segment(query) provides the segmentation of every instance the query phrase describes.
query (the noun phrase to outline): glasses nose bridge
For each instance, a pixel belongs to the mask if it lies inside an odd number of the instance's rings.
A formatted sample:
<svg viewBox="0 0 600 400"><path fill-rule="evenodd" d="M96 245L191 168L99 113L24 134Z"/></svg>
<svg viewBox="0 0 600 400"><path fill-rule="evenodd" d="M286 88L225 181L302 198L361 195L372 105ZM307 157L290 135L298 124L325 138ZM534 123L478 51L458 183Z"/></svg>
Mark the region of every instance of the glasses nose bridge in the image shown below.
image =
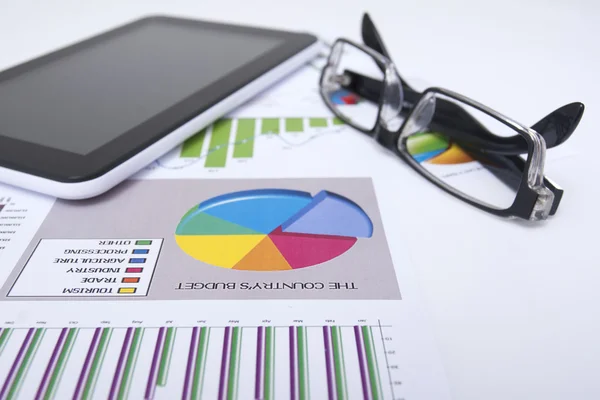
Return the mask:
<svg viewBox="0 0 600 400"><path fill-rule="evenodd" d="M402 128L401 139L405 138L417 132L426 128L433 120L436 109L436 100L434 94L430 93L426 93L423 97L415 106L406 120L406 122Z"/></svg>
<svg viewBox="0 0 600 400"><path fill-rule="evenodd" d="M384 73L383 89L381 97L379 102L381 110L380 113L380 122L387 131L398 132L404 119L402 116L402 111L404 103L404 94L401 82L399 76L393 63L389 62L386 66Z"/></svg>

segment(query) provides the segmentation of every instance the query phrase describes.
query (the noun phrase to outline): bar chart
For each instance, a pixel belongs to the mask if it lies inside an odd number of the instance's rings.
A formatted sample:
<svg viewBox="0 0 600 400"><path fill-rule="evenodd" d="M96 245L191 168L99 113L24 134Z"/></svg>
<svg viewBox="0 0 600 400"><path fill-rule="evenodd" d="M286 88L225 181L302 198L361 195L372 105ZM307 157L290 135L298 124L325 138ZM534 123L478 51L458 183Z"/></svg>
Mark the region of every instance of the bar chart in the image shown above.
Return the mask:
<svg viewBox="0 0 600 400"><path fill-rule="evenodd" d="M288 118L250 118L222 119L191 137L184 142L179 153L179 157L185 159L195 159L204 158L204 168L226 168L228 158L239 159L253 158L256 139L262 136L271 135L283 136L290 135L296 136L303 134L318 133L325 129L343 125L342 121L337 118L325 117L305 118L292 117ZM229 155L228 148L233 146L233 151Z"/></svg>
<svg viewBox="0 0 600 400"><path fill-rule="evenodd" d="M254 326L124 327L4 328L0 330L0 399L7 399L129 399L181 398L186 399L274 399L284 398L293 400L322 399L396 399L394 390L398 391L400 381L394 359L395 351L390 347L389 326L365 325L285 326Z"/></svg>

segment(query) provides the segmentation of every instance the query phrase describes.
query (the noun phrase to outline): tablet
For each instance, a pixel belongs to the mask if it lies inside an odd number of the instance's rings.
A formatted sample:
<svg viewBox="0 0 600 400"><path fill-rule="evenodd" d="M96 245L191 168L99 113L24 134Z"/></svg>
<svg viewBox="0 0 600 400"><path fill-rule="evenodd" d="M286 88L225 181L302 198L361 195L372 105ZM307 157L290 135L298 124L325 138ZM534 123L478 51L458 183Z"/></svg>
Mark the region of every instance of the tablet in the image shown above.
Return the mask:
<svg viewBox="0 0 600 400"><path fill-rule="evenodd" d="M320 49L317 38L309 34L160 16L141 19L4 71L0 73L0 181L61 198L74 199L89 198L104 192L126 179L200 130L316 56Z"/></svg>

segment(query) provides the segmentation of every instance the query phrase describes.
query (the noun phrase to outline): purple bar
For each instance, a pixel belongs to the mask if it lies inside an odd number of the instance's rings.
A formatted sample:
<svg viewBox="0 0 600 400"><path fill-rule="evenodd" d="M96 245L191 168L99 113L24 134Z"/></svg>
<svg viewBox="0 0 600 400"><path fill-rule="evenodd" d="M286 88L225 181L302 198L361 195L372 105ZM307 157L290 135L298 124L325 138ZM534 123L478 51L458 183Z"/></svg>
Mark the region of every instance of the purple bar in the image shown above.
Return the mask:
<svg viewBox="0 0 600 400"><path fill-rule="evenodd" d="M327 377L328 391L328 396L329 400L334 400L336 397L336 391L334 377L333 378L334 370L332 357L333 357L331 342L331 334L329 326L323 326L324 343L325 351L325 356Z"/></svg>
<svg viewBox="0 0 600 400"><path fill-rule="evenodd" d="M92 358L93 358L96 351L97 347L98 340L101 332L101 328L96 328L91 342L83 365L76 387L73 399L79 399L82 390L88 373Z"/></svg>
<svg viewBox="0 0 600 400"><path fill-rule="evenodd" d="M7 391L10 386L17 369L21 362L27 348L32 338L35 328L30 328L13 363L5 381L1 391L0 392L0 399L4 399Z"/></svg>
<svg viewBox="0 0 600 400"><path fill-rule="evenodd" d="M364 400L370 400L370 390L369 379L367 369L367 364L364 346L362 332L359 326L355 326L354 328L357 350L359 361L360 371L363 390L363 394Z"/></svg>
<svg viewBox="0 0 600 400"><path fill-rule="evenodd" d="M121 377L121 375L130 343L134 328L127 328L126 335L124 339L122 347L117 364L110 391L109 395L108 400L113 400L118 392L118 388Z"/></svg>
<svg viewBox="0 0 600 400"><path fill-rule="evenodd" d="M145 398L146 400L150 400L154 398L155 388L156 390L157 369L161 354L164 340L165 327L161 327L159 330L152 362L146 389Z"/></svg>
<svg viewBox="0 0 600 400"><path fill-rule="evenodd" d="M225 330L223 349L222 356L220 376L220 380L218 396L218 400L225 400L227 393L228 369L228 365L230 350L231 344L230 346L231 327L226 327Z"/></svg>
<svg viewBox="0 0 600 400"><path fill-rule="evenodd" d="M289 330L289 334L290 364L290 400L297 400L296 385L296 359L295 355L297 346L296 339L296 330L294 326L290 326Z"/></svg>
<svg viewBox="0 0 600 400"><path fill-rule="evenodd" d="M258 327L257 350L256 368L255 391L255 399L263 399L263 392L262 388L264 381L264 368L263 364L264 348L264 327Z"/></svg>
<svg viewBox="0 0 600 400"><path fill-rule="evenodd" d="M197 346L199 327L193 327L192 334L188 356L188 362L187 362L182 399L187 400L190 395L191 384L192 378L192 373L195 362Z"/></svg>
<svg viewBox="0 0 600 400"><path fill-rule="evenodd" d="M56 361L64 343L68 329L69 328L62 328L61 332L57 341L46 369L44 373L40 384L37 392L35 398L37 400L42 398L46 389L46 385L51 374L55 367Z"/></svg>

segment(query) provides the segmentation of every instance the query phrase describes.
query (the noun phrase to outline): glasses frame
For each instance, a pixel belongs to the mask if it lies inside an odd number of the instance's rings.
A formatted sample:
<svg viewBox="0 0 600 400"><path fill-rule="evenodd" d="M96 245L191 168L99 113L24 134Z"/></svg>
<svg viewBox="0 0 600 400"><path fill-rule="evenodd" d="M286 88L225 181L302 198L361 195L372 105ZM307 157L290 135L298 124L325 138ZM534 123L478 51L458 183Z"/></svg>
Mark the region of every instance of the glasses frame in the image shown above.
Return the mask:
<svg viewBox="0 0 600 400"><path fill-rule="evenodd" d="M522 173L521 180L512 204L507 208L499 208L486 203L454 188L435 176L423 167L409 154L404 142L411 133L405 130L407 123L415 113L419 112L418 107L414 107L398 132L384 132L393 135L391 143L396 142L395 153L411 166L418 173L443 190L473 206L501 217L517 217L530 220L536 220L545 219L551 212L555 197L551 188L546 187L543 172L546 148L543 138L535 131L476 101L458 93L442 88L432 87L422 93L417 105L433 95L439 94L468 105L504 124L511 128L527 142L527 157L521 166ZM383 141L378 138L378 142L383 144L389 149L390 139ZM494 155L497 160L508 161L505 156ZM466 152L475 152L470 147Z"/></svg>
<svg viewBox="0 0 600 400"><path fill-rule="evenodd" d="M344 38L335 40L320 79L320 95L330 110L339 118L350 126L372 137L381 145L394 153L407 163L414 170L429 181L453 196L479 209L501 217L518 218L529 220L542 220L555 213L562 197L563 190L543 175L546 147L544 138L537 132L470 98L446 89L434 87L428 89L419 95L407 116L403 109L403 88L404 84L393 62L387 57L365 45L359 44ZM459 191L433 175L412 158L403 143L407 136L406 125L416 113L420 112L419 105L436 94L443 95L456 101L470 106L491 117L513 129L517 135L527 143L527 160L513 154L492 154L496 157L522 171L521 181L511 206L507 208L497 208ZM326 91L326 85L338 65L343 45L350 45L364 52L371 57L384 72L384 80L378 92L378 107L377 118L372 130L356 125L333 104ZM401 100L399 107L390 107L386 102L386 91L399 91ZM389 129L391 120L397 117L404 120L398 128ZM467 150L485 154L485 149L477 149L477 146L467 146ZM343 78L352 79L349 75Z"/></svg>

